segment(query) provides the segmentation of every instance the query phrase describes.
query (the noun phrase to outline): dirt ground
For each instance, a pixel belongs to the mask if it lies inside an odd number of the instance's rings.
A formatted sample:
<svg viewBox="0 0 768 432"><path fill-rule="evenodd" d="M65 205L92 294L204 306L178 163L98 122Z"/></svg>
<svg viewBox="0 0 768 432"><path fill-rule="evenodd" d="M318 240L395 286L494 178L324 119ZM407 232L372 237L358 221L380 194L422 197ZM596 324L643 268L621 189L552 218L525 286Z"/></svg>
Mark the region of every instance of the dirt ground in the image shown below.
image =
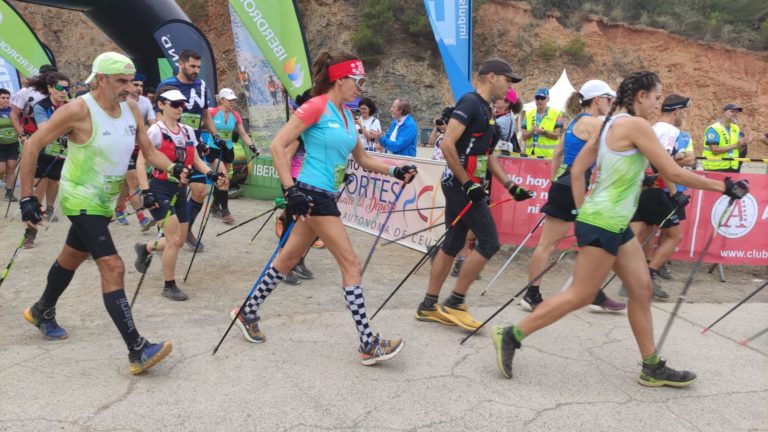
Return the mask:
<svg viewBox="0 0 768 432"><path fill-rule="evenodd" d="M177 275L178 285L190 295L190 301L175 304L160 296L163 281L158 260L154 260L142 288L137 304L142 313L159 304L165 309L218 311L224 313L243 299L277 244L273 222L268 225L252 245L248 243L262 221L252 222L230 233L215 237L229 227L212 217L204 235L205 250L197 256L187 284L181 281L192 255L191 249L185 247L179 256ZM7 324L10 316L21 320L21 311L36 300L44 288L47 271L63 244L70 223L60 215L61 222L51 223L48 231L40 230L34 249L20 251L8 278L0 290L0 319ZM324 249L310 251L306 262L317 278L311 281L304 281L298 286L281 285L265 305L265 314L290 314L297 305L320 310L346 308L340 290L340 272L329 252ZM690 303L730 303L740 301L766 278L766 269L761 267L725 267L726 283L720 282L716 272L707 274L708 265L704 265L686 299ZM480 293L514 250L513 246L504 246L501 252L490 261L469 293L469 305L488 307L500 305L525 285L528 263L532 250L526 246L483 298ZM377 307L421 256L419 252L395 244L377 250L363 280L369 310ZM83 318L70 306L74 304L103 315L98 272L94 262L87 261L77 272L69 289L62 297L59 312L60 323ZM130 226L113 225L111 231L118 249L126 265L126 291L130 297L140 277L132 265L135 257L132 246L136 241L151 241L155 232L141 233L134 217ZM408 280L386 308L414 309L423 296L428 279L428 267L426 266ZM0 219L0 264L4 267L23 233L23 227L18 218L18 209L13 205L8 219ZM568 256L548 274L542 286L544 297L558 291L570 274L575 256ZM240 199L231 201L231 209L238 222L269 208L269 202ZM693 263L675 262L670 267L673 274L673 281L660 281L675 299L682 289ZM349 234L359 257L364 260L374 239L372 235L349 229ZM609 296L617 296L620 283L615 280L606 290ZM753 297L752 302L768 302L768 289ZM454 279L449 277L443 295L449 292Z"/></svg>

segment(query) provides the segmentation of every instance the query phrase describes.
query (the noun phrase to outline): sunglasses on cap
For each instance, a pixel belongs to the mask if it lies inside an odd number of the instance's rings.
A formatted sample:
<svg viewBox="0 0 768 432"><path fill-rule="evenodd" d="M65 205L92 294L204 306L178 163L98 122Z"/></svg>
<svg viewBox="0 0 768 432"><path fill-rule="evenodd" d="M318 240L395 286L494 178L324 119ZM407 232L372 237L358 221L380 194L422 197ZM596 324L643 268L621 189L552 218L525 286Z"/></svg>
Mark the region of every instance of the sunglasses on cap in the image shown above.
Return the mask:
<svg viewBox="0 0 768 432"><path fill-rule="evenodd" d="M366 79L364 76L360 75L349 75L345 78L348 78L354 80L355 84L356 85L358 89L363 90L366 83Z"/></svg>
<svg viewBox="0 0 768 432"><path fill-rule="evenodd" d="M185 103L184 101L172 101L164 100L165 103L176 109L184 107Z"/></svg>
<svg viewBox="0 0 768 432"><path fill-rule="evenodd" d="M70 89L70 86L65 86L58 84L56 84L52 87L57 91L64 91L68 93Z"/></svg>

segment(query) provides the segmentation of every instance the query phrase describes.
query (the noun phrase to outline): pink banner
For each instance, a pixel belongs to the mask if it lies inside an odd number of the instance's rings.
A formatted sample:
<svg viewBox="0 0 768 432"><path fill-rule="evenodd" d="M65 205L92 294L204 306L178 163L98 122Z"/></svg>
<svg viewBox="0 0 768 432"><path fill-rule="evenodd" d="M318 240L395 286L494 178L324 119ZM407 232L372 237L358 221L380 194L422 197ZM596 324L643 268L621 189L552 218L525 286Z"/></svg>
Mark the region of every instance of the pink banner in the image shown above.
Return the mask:
<svg viewBox="0 0 768 432"><path fill-rule="evenodd" d="M730 174L730 176L749 179L751 193L733 205L705 257L704 262L737 265L768 265L768 176L756 174ZM502 165L518 184L536 193L536 198L520 203L507 203L491 210L496 222L501 242L505 244L519 244L541 218L540 208L547 202L547 194L551 181L551 161L520 158L500 158ZM681 224L683 240L672 259L694 261L698 259L705 244L726 207L729 199L719 193L697 191L691 191L691 202L686 208L688 219ZM492 201L504 200L508 195L505 189L494 179L492 190ZM541 230L537 230L527 244L531 248L537 243ZM711 178L722 179L726 174L707 172L698 172ZM572 237L560 243L561 248L567 247L574 241Z"/></svg>

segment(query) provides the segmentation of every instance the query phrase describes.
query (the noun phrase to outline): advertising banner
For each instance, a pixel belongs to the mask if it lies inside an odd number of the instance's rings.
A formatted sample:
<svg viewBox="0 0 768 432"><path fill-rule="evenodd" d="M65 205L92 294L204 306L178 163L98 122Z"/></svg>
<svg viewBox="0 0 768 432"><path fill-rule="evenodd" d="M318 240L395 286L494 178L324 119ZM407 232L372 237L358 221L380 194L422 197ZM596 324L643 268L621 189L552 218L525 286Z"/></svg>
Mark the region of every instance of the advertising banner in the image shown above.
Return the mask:
<svg viewBox="0 0 768 432"><path fill-rule="evenodd" d="M0 57L0 88L8 89L13 96L21 87L19 81L19 77L13 65L6 61L4 58Z"/></svg>
<svg viewBox="0 0 768 432"><path fill-rule="evenodd" d="M458 101L461 96L474 90L471 83L472 75L472 0L424 0L429 20L445 66L447 76L453 93L454 101Z"/></svg>
<svg viewBox="0 0 768 432"><path fill-rule="evenodd" d="M310 66L307 50L299 20L298 10L294 1L282 0L229 0L232 15L237 15L241 24L247 31L253 41L258 47L262 55L270 65L277 79L291 98L295 98L311 87L311 79Z"/></svg>
<svg viewBox="0 0 768 432"><path fill-rule="evenodd" d="M53 63L49 58L42 44L23 19L7 1L0 1L0 56L13 66L24 77L28 78L38 74L40 66Z"/></svg>
<svg viewBox="0 0 768 432"><path fill-rule="evenodd" d="M444 199L440 186L445 163L431 160L372 153L374 157L391 164L395 163L399 165L405 161L415 164L418 168L418 174L412 183L406 185L381 237L390 240L406 236L411 233L436 225L434 228L405 238L397 243L424 252L444 233ZM352 175L345 191L338 203L343 223L348 226L377 236L396 195L402 186L402 182L392 177L364 171L354 160L350 159L347 171Z"/></svg>

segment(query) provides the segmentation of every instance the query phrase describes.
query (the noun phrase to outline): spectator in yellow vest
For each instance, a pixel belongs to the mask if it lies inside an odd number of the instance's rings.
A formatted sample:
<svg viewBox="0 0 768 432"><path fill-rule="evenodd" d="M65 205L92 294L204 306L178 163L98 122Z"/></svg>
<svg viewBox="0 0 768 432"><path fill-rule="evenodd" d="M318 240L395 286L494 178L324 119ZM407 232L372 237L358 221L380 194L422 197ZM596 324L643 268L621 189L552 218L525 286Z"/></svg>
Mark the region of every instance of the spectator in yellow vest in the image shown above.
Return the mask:
<svg viewBox="0 0 768 432"><path fill-rule="evenodd" d="M743 108L734 103L729 103L724 106L721 119L708 127L705 132L704 140L705 142L703 156L706 157L739 158L741 153L745 152L748 144L752 142L754 138L752 136L740 138L740 128L736 123L738 120L738 115L743 112ZM739 168L739 161L725 160L706 160L702 162L703 170L727 172L738 172Z"/></svg>
<svg viewBox="0 0 768 432"><path fill-rule="evenodd" d="M562 132L563 124L562 113L558 110L547 106L549 99L549 89L543 87L536 89L535 98L536 110L531 110L526 112L521 125L523 140L525 144L525 152L530 156L544 157L550 159L553 157L554 150L558 143Z"/></svg>

